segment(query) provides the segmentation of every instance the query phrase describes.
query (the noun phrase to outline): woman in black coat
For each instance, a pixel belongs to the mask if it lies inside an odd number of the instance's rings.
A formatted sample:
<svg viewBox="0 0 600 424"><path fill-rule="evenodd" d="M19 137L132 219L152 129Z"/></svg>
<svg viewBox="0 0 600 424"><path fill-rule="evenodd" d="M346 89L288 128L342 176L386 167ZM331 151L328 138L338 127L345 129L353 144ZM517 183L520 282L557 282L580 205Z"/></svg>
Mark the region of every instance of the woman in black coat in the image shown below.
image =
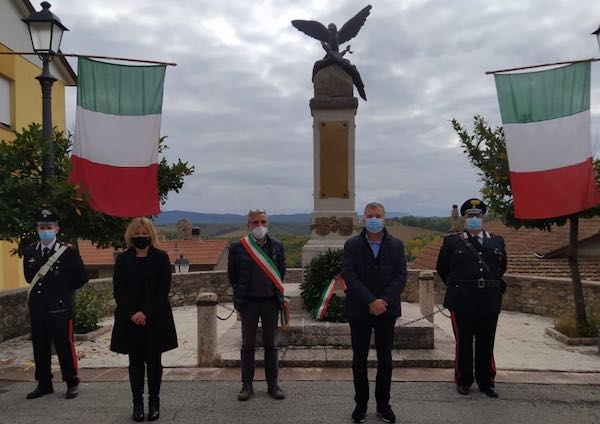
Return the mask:
<svg viewBox="0 0 600 424"><path fill-rule="evenodd" d="M147 366L149 402L148 420L153 421L159 418L159 394L162 377L161 353L174 349L178 346L175 326L168 296L171 282L171 265L167 253L157 248L158 243L157 230L150 219L142 217L133 219L126 229L125 238L128 249L117 256L113 275L114 295L117 305L110 349L115 352L129 355L129 374L133 399L133 419L138 422L144 421L144 409L143 400L145 367Z"/></svg>

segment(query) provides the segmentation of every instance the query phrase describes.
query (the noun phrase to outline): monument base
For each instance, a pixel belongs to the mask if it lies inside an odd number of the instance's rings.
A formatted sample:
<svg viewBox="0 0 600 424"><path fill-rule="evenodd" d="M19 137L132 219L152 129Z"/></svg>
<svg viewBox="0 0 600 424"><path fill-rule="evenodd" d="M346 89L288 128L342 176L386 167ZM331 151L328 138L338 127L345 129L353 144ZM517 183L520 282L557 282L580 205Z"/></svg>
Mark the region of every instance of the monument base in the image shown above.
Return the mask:
<svg viewBox="0 0 600 424"><path fill-rule="evenodd" d="M303 246L302 251L302 268L306 267L312 260L318 254L327 252L329 250L339 250L343 249L346 239L328 239L325 238L321 239L311 239Z"/></svg>

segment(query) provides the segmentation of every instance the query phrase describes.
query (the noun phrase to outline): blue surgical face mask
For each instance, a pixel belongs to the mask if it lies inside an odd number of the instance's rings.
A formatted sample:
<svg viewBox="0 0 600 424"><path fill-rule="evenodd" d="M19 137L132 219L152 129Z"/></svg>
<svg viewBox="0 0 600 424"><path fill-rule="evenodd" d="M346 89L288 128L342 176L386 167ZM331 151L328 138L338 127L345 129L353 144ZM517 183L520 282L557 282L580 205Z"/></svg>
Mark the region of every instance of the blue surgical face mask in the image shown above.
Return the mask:
<svg viewBox="0 0 600 424"><path fill-rule="evenodd" d="M467 217L466 220L466 228L469 230L477 231L482 229L482 220L481 218L476 216L471 216L473 217Z"/></svg>
<svg viewBox="0 0 600 424"><path fill-rule="evenodd" d="M45 243L48 243L52 241L56 236L56 232L53 230L38 230L38 235L41 241Z"/></svg>
<svg viewBox="0 0 600 424"><path fill-rule="evenodd" d="M365 227L368 232L373 233L378 233L382 231L384 227L384 219L382 218L366 218L365 221Z"/></svg>

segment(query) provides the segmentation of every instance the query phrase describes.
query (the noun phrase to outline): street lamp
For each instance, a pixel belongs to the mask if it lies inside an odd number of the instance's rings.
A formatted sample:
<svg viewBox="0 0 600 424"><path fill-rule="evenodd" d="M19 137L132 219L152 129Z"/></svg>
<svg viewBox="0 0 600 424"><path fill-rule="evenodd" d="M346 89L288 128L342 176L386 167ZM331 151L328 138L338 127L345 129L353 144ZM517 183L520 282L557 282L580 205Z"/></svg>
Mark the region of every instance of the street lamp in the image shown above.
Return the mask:
<svg viewBox="0 0 600 424"><path fill-rule="evenodd" d="M54 177L55 173L54 164L54 147L52 137L51 93L53 84L57 79L50 74L49 68L49 64L59 50L63 32L68 30L54 14L50 10L51 4L45 1L41 3L42 11L33 11L27 18L23 20L28 26L33 49L43 63L43 69L41 75L35 78L40 82L42 93L42 125L43 135L46 145L46 151L44 155L42 169L42 177L45 182L48 177Z"/></svg>
<svg viewBox="0 0 600 424"><path fill-rule="evenodd" d="M592 33L592 35L596 35L598 41L599 49L600 47L600 25L597 30Z"/></svg>
<svg viewBox="0 0 600 424"><path fill-rule="evenodd" d="M188 260L181 254L179 258L175 260L174 264L175 272L178 273L187 273L189 270L190 264L189 260Z"/></svg>

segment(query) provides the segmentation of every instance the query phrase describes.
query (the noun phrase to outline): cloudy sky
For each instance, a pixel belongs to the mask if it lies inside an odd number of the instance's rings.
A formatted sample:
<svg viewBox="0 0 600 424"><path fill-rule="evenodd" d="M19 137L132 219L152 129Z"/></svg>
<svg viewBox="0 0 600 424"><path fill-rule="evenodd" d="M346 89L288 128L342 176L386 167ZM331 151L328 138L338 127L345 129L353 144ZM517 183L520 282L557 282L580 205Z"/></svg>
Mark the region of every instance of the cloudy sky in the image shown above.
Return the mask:
<svg viewBox="0 0 600 424"><path fill-rule="evenodd" d="M186 179L183 192L171 195L163 210L244 213L250 207L263 207L275 213L311 212L313 204L312 120L308 104L312 95L311 72L314 61L323 57L321 46L289 25L292 19L314 19L324 23L335 22L340 26L368 3L354 0L323 1L319 0L212 1L112 0L94 1L54 0L52 9L70 30L63 38L62 50L67 53L93 54L173 61L179 65L167 70L161 134L169 136L168 159L186 159L197 168L193 176ZM589 34L600 25L600 2L573 0L372 0L373 10L358 37L350 41L354 55L350 56L365 81L368 102L360 101L356 119L356 190L358 210L366 201L379 200L390 210L420 215L447 215L451 205L478 194L481 184L458 145L458 140L448 123L453 117L470 127L473 115L482 114L493 126L501 125L493 77L484 74L489 70L600 56L595 38ZM592 135L594 152L600 154L600 61L592 66ZM75 89L68 90L68 128L74 126Z"/></svg>

